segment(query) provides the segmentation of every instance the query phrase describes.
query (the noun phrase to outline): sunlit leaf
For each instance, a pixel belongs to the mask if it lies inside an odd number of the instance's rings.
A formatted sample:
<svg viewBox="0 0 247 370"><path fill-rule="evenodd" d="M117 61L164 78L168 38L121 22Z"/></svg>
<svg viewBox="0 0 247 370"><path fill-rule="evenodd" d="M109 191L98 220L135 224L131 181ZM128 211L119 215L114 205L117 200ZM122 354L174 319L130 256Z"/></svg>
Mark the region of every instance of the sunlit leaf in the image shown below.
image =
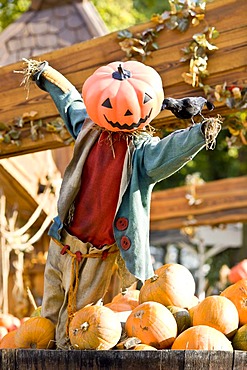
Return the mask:
<svg viewBox="0 0 247 370"><path fill-rule="evenodd" d="M188 29L189 25L189 22L187 18L181 18L183 19L179 19L178 24L178 26L177 27L180 32L184 32Z"/></svg>
<svg viewBox="0 0 247 370"><path fill-rule="evenodd" d="M186 83L192 85L193 81L193 77L190 73L184 72L182 75L182 77Z"/></svg>
<svg viewBox="0 0 247 370"><path fill-rule="evenodd" d="M230 109L234 108L234 99L232 97L228 97L227 99L226 97L226 103L227 107L231 108Z"/></svg>
<svg viewBox="0 0 247 370"><path fill-rule="evenodd" d="M14 129L13 129L8 132L8 133L11 138L11 139L15 140L19 139L20 135L20 131L18 131Z"/></svg>
<svg viewBox="0 0 247 370"><path fill-rule="evenodd" d="M172 16L168 22L166 22L166 27L171 30L175 29L178 25L178 17L176 16Z"/></svg>
<svg viewBox="0 0 247 370"><path fill-rule="evenodd" d="M131 50L135 51L136 52L141 55L145 55L145 50L144 52L143 48L139 48L134 46L132 46Z"/></svg>
<svg viewBox="0 0 247 370"><path fill-rule="evenodd" d="M197 18L194 17L191 22L193 26L197 26L200 22Z"/></svg>
<svg viewBox="0 0 247 370"><path fill-rule="evenodd" d="M122 30L118 32L117 36L119 39L130 38L134 35L128 30Z"/></svg>
<svg viewBox="0 0 247 370"><path fill-rule="evenodd" d="M240 130L236 130L236 129L230 126L228 128L230 133L235 136L238 136L240 132Z"/></svg>
<svg viewBox="0 0 247 370"><path fill-rule="evenodd" d="M170 13L172 14L176 14L177 12L176 6L174 2L175 1L169 0L167 1L169 1L170 9Z"/></svg>
<svg viewBox="0 0 247 370"><path fill-rule="evenodd" d="M6 143L10 143L11 141L10 135L8 133L4 135L4 142Z"/></svg>
<svg viewBox="0 0 247 370"><path fill-rule="evenodd" d="M232 93L235 99L241 99L242 95L241 96L241 91L239 87L235 87L232 89Z"/></svg>
<svg viewBox="0 0 247 370"><path fill-rule="evenodd" d="M9 129L9 126L6 124L2 122L0 122L0 131L5 131Z"/></svg>
<svg viewBox="0 0 247 370"><path fill-rule="evenodd" d="M158 43L154 42L152 43L152 47L154 50L158 50L159 48Z"/></svg>

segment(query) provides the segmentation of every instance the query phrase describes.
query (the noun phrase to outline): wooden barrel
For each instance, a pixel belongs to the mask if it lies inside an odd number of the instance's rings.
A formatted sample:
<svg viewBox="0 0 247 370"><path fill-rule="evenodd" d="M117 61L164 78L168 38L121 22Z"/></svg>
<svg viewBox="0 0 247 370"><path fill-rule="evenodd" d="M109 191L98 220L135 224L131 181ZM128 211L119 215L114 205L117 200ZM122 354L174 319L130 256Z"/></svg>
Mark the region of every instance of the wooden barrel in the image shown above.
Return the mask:
<svg viewBox="0 0 247 370"><path fill-rule="evenodd" d="M227 352L229 351L175 350L141 351L121 350L98 351L60 350L46 350L2 349L0 352L0 369L3 370L67 370L104 370L122 369L139 370L158 370L156 369L166 370L247 370L247 352L241 351Z"/></svg>

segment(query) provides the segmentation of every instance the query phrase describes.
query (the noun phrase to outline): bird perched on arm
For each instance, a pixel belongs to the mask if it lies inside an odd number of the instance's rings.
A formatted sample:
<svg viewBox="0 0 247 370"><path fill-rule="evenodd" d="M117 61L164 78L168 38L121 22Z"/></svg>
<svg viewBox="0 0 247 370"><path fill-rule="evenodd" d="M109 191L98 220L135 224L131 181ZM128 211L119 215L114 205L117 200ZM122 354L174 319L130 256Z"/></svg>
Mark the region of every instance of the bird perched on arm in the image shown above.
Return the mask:
<svg viewBox="0 0 247 370"><path fill-rule="evenodd" d="M179 99L169 98L165 98L163 101L161 110L165 110L163 109L170 110L177 118L184 119L191 119L193 125L195 124L194 120L194 116L199 115L203 118L202 111L204 105L206 104L207 107L210 111L214 109L214 105L209 101L203 97L184 97L186 98Z"/></svg>

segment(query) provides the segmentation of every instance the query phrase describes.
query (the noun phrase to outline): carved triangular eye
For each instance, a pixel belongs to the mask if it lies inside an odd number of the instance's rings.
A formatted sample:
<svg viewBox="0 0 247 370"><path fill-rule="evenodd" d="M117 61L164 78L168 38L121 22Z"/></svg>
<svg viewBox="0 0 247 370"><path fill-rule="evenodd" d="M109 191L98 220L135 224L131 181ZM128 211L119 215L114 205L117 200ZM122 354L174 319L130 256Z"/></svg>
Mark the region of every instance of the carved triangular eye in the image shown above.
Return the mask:
<svg viewBox="0 0 247 370"><path fill-rule="evenodd" d="M102 107L103 106L107 108L112 108L112 106L109 98L108 98L102 103Z"/></svg>
<svg viewBox="0 0 247 370"><path fill-rule="evenodd" d="M124 116L128 116L132 115L131 111L129 110L127 110L125 114L124 115Z"/></svg>
<svg viewBox="0 0 247 370"><path fill-rule="evenodd" d="M145 94L143 104L144 104L151 100L153 98L151 96L146 93Z"/></svg>

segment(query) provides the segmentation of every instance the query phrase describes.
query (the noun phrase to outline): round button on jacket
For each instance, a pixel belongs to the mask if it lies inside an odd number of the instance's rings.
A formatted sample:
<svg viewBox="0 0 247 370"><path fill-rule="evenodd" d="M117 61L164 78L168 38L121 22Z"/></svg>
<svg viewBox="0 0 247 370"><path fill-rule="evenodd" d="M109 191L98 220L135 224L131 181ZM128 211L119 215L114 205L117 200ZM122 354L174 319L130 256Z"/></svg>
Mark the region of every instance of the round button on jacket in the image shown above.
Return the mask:
<svg viewBox="0 0 247 370"><path fill-rule="evenodd" d="M120 242L121 246L123 250L128 250L130 248L131 244L131 243L130 239L126 236L122 236Z"/></svg>
<svg viewBox="0 0 247 370"><path fill-rule="evenodd" d="M127 218L123 217L121 217L117 219L115 223L116 228L120 231L126 230L128 226L128 222L129 223Z"/></svg>

